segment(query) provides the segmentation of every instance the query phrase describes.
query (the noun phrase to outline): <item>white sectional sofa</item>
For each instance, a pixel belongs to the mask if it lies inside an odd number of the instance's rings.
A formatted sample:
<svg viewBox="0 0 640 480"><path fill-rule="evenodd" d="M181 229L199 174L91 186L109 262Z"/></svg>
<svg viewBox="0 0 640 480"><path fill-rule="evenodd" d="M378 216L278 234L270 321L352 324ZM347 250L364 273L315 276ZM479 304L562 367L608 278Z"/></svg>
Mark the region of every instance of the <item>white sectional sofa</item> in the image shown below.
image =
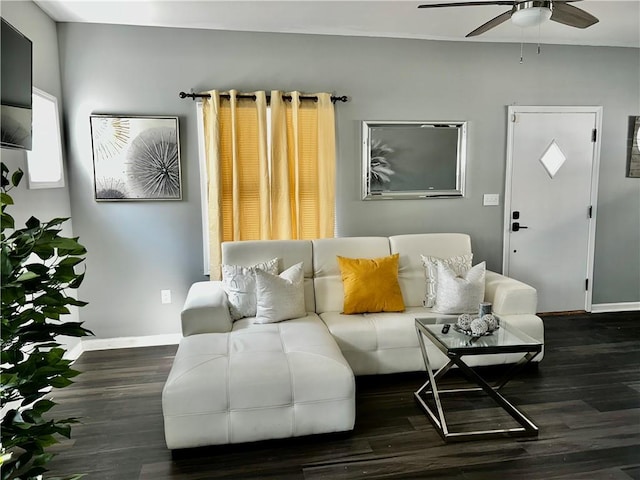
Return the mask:
<svg viewBox="0 0 640 480"><path fill-rule="evenodd" d="M225 291L221 282L200 282L193 285L188 294L181 317L183 335L162 398L167 447L174 449L351 430L355 420L355 376L425 370L414 324L415 317L448 317L423 307L426 287L421 255L447 258L471 253L471 238L464 234L417 234L386 237L355 237L309 240L227 242L222 247L223 264L251 266L278 257L280 271L303 261L306 316L272 324L254 324L252 317L232 321ZM399 253L398 280L406 307L404 311L342 315L344 292L337 256L357 258L379 258ZM534 288L496 273L486 271L485 301L491 302L501 321L515 326L537 340L544 341L543 322L536 314L537 296ZM469 365L486 365L515 362L519 357L512 355L473 356ZM445 357L432 345L427 345L433 369L445 365Z"/></svg>

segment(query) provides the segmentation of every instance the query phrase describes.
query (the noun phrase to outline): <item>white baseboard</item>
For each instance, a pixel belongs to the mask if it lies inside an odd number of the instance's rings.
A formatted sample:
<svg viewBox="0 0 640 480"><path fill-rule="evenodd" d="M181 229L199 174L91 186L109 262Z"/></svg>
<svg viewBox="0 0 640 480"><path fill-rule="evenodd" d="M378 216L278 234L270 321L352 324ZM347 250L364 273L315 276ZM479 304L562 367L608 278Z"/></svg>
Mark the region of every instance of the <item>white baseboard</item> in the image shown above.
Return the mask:
<svg viewBox="0 0 640 480"><path fill-rule="evenodd" d="M593 313L607 313L612 312L635 311L640 311L640 302L623 302L619 303L613 303L593 304L591 311Z"/></svg>
<svg viewBox="0 0 640 480"><path fill-rule="evenodd" d="M179 332L175 334L168 334L147 336L131 337L125 337L101 339L83 339L82 344L83 351L89 351L143 347L178 344L182 336Z"/></svg>
<svg viewBox="0 0 640 480"><path fill-rule="evenodd" d="M178 344L182 336L179 332L175 334L169 334L148 336L132 337L126 337L102 339L91 339L93 338L84 339L67 352L65 357L70 360L76 360L86 351L93 351L114 349L146 347L151 346L171 345Z"/></svg>
<svg viewBox="0 0 640 480"><path fill-rule="evenodd" d="M71 360L76 360L80 357L84 350L82 345L82 341L79 341L75 346L70 349L66 351L65 356L66 359Z"/></svg>
<svg viewBox="0 0 640 480"><path fill-rule="evenodd" d="M85 351L93 351L114 349L169 345L177 345L183 336L179 333L175 334L169 334L134 337L126 337L102 339L87 338L83 338L65 352L64 358L73 361L77 360Z"/></svg>

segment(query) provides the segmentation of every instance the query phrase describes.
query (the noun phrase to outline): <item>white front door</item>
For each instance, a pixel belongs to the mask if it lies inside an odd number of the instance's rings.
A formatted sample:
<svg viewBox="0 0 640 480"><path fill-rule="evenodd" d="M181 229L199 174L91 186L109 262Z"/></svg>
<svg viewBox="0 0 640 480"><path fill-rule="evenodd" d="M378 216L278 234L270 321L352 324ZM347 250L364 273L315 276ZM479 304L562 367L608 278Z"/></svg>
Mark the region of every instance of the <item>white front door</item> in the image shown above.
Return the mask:
<svg viewBox="0 0 640 480"><path fill-rule="evenodd" d="M549 312L583 310L591 311L591 279L593 268L593 242L595 235L595 220L599 141L598 135L601 119L601 107L509 107L506 186L505 191L505 226L503 268L505 274L534 286L538 292L538 312Z"/></svg>

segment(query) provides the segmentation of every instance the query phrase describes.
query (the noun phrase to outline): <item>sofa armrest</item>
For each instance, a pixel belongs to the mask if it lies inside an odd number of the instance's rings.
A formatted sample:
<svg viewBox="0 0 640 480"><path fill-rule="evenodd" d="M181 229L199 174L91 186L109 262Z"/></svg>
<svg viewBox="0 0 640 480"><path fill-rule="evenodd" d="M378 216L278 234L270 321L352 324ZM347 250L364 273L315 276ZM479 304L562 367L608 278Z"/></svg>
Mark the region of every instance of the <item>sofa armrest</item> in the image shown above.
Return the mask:
<svg viewBox="0 0 640 480"><path fill-rule="evenodd" d="M537 307L537 293L536 289L522 282L491 271L486 271L485 296L485 301L492 303L493 311L497 314L509 315L520 314L535 314Z"/></svg>
<svg viewBox="0 0 640 480"><path fill-rule="evenodd" d="M204 333L222 333L231 331L232 327L232 322L229 310L227 296L220 281L205 281L194 283L189 290L181 315L182 330L183 336L187 336Z"/></svg>

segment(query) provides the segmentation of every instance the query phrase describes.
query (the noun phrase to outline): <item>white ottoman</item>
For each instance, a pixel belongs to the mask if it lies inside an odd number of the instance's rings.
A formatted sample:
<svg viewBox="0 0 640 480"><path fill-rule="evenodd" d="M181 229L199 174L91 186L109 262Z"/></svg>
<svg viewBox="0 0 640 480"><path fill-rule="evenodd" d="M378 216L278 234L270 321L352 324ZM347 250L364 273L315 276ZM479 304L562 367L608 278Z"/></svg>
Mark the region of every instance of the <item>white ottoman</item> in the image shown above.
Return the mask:
<svg viewBox="0 0 640 480"><path fill-rule="evenodd" d="M305 317L275 324L253 325L248 318L235 322L232 332L199 334L186 337L181 340L171 371L163 391L162 401L166 442L169 449L189 448L209 445L233 443L351 430L355 420L355 385L353 373L326 327L316 314L311 313Z"/></svg>

